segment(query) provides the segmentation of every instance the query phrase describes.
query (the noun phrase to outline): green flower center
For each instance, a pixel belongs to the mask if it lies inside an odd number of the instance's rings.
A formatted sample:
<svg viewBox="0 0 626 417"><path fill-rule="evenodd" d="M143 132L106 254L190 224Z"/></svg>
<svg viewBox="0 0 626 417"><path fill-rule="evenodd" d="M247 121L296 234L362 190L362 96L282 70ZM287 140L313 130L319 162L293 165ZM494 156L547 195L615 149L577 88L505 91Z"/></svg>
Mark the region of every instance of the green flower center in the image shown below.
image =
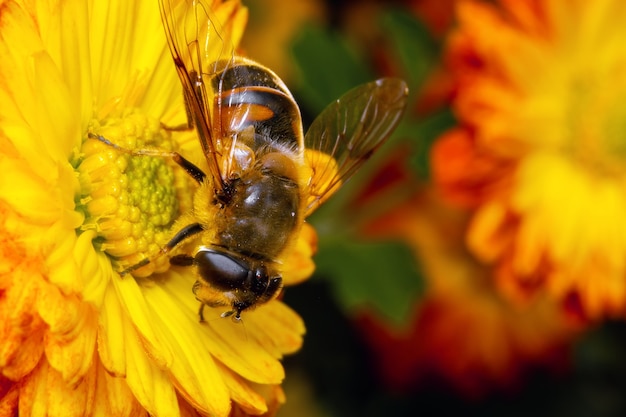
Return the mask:
<svg viewBox="0 0 626 417"><path fill-rule="evenodd" d="M111 142L113 146L91 137L86 137L81 149L82 155L75 163L81 185L81 194L77 196L76 207L85 214L85 221L77 233L87 230L96 230L97 236L93 245L111 257L118 272L140 262L146 258L152 259L149 264L132 273L136 276L147 276L157 272L163 272L170 266L166 259L155 256L170 237L170 229L184 207L189 204L187 199L191 199L192 190L184 172L167 157L132 155L133 151L149 148L171 151L175 146L170 134L160 126L158 121L147 117L135 109L130 109L120 117L113 117L92 122L88 131Z"/></svg>

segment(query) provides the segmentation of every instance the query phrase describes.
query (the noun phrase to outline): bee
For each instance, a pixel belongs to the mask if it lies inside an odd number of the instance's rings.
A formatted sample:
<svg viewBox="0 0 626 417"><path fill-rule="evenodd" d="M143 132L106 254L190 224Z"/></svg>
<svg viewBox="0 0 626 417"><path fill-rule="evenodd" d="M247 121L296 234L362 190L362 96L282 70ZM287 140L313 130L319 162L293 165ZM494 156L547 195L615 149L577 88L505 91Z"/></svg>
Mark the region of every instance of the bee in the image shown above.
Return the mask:
<svg viewBox="0 0 626 417"><path fill-rule="evenodd" d="M390 135L397 125L406 105L407 85L400 79L384 78L357 87L329 105L313 122L304 136L299 107L285 84L274 72L260 64L236 54L232 43L211 10L209 2L198 0L160 0L162 21L175 66L183 88L190 128L195 127L208 167L207 173L176 152L132 152L171 157L198 183L192 212L182 214L177 224L182 225L162 250L162 254L168 254L193 238L201 242L192 253L171 255L170 264L195 268L197 276L193 291L200 304L199 317L204 320L203 308L225 306L231 309L221 315L240 321L242 312L276 298L282 289L281 265L285 255L293 245L306 218L349 177L355 172ZM128 273L149 263L150 257L122 272ZM104 138L93 135L102 141L114 146Z"/></svg>

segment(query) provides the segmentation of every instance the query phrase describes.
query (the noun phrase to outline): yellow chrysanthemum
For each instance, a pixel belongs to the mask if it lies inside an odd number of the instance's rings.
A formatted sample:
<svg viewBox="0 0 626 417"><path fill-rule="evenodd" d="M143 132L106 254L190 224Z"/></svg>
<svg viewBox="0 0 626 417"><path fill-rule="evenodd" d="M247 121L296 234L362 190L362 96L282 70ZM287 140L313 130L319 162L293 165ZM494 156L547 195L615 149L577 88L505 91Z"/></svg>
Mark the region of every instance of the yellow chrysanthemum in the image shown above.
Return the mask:
<svg viewBox="0 0 626 417"><path fill-rule="evenodd" d="M91 130L129 148L153 147L175 149L199 164L203 158L194 132L171 132L161 127L184 124L186 116L181 89L167 45L156 1L90 1L74 0L34 2L11 0L0 2L0 328L0 413L31 415L173 416L199 414L217 416L272 413L285 400L279 385L285 376L279 358L300 348L304 328L300 317L278 300L245 314L243 326L205 313L206 323L198 323L198 303L190 292L195 279L188 268L170 269L166 259L150 264L146 273L162 272L145 279L119 276L117 271L154 252L167 239L176 216L188 208L195 188L181 169L164 158L129 156L86 136ZM315 244L315 233L306 227L286 262L284 277L287 283L301 280L312 273L311 255ZM233 41L240 40L247 14L238 1L209 2L219 18L227 19Z"/></svg>
<svg viewBox="0 0 626 417"><path fill-rule="evenodd" d="M626 313L626 223L623 214L626 209L626 139L624 101L626 97L626 57L623 52L626 29L619 21L626 13L626 3L617 0L583 1L546 0L502 1L497 5L474 1L461 1L459 9L460 27L450 42L448 57L459 85L454 104L462 126L441 139L435 149L433 166L437 179L448 193L475 207L475 214L468 238L471 247L482 259L498 264L498 280L506 292L520 300L543 289L586 318Z"/></svg>

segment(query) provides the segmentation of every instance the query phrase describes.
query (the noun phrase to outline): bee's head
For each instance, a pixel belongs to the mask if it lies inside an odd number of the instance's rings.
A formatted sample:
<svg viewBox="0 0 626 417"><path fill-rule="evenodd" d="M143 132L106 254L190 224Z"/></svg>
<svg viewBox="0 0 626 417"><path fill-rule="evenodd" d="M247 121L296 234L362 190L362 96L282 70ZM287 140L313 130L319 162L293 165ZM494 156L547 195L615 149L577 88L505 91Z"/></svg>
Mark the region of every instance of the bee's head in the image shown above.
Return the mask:
<svg viewBox="0 0 626 417"><path fill-rule="evenodd" d="M225 313L221 316L226 317L233 315L233 319L239 322L241 312L257 304L261 304L268 301L278 294L282 286L282 277L273 270L271 263L251 259L240 254L223 250L203 247L195 254L194 263L197 267L201 279L213 288L231 295L233 310Z"/></svg>

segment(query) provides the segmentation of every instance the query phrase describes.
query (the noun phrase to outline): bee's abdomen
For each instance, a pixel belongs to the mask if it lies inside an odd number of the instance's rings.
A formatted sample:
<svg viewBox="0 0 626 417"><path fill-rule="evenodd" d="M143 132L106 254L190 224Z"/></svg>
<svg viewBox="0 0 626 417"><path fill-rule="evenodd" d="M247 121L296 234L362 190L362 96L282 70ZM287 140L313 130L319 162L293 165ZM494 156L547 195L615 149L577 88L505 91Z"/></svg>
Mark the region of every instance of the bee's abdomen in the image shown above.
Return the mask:
<svg viewBox="0 0 626 417"><path fill-rule="evenodd" d="M217 244L231 251L259 259L273 260L278 257L287 245L299 221L299 195L298 186L293 180L276 175L256 171L248 178L242 178L237 185L235 194L232 201L222 209L217 222L221 222L228 227L219 228L216 236Z"/></svg>
<svg viewBox="0 0 626 417"><path fill-rule="evenodd" d="M292 96L282 81L270 70L250 61L245 60L241 62L236 62L219 73L214 79L214 91L218 92L216 98L220 104L216 106L221 112L217 121L220 125L224 134L234 134L253 125L255 131L253 148L255 151L264 147L290 149L296 152L303 152L303 138L301 118L299 109Z"/></svg>

